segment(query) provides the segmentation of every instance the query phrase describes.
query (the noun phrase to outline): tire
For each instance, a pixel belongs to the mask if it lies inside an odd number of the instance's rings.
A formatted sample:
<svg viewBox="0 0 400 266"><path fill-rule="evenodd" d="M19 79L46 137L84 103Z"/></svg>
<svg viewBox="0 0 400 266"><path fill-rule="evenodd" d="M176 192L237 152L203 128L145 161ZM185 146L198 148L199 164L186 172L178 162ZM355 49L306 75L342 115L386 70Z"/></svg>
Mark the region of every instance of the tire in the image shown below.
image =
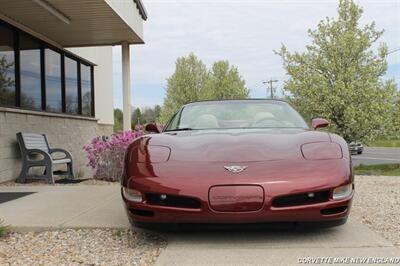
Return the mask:
<svg viewBox="0 0 400 266"><path fill-rule="evenodd" d="M357 151L358 156L359 155L363 153L363 151Z"/></svg>

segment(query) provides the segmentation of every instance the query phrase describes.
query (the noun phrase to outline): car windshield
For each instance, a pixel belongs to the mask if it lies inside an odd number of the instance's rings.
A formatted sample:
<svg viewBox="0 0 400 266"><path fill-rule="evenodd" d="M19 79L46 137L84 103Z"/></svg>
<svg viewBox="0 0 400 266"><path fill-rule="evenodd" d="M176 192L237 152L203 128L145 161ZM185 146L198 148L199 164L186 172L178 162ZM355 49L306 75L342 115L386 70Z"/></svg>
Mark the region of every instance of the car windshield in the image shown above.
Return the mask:
<svg viewBox="0 0 400 266"><path fill-rule="evenodd" d="M282 101L260 100L234 100L232 101L216 101L192 103L185 106L171 119L165 131L186 130L209 129L223 129L246 128L309 128L302 117L287 103Z"/></svg>

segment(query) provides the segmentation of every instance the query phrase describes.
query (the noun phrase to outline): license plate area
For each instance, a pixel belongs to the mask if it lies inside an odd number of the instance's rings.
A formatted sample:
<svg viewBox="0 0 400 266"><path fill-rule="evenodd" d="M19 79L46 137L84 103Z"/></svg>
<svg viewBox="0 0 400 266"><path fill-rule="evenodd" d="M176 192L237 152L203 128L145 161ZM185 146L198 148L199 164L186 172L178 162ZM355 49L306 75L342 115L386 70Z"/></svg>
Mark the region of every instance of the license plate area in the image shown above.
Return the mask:
<svg viewBox="0 0 400 266"><path fill-rule="evenodd" d="M240 212L257 211L261 209L264 203L264 191L262 187L257 185L217 185L219 186L214 186L209 189L209 202L210 206L214 211L225 212Z"/></svg>

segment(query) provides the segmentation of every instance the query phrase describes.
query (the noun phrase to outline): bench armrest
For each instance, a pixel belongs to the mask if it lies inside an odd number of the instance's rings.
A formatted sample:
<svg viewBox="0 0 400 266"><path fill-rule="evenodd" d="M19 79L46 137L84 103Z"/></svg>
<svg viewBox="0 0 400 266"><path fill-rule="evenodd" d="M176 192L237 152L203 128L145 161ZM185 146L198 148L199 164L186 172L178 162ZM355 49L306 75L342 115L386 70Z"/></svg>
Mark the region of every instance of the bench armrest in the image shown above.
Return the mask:
<svg viewBox="0 0 400 266"><path fill-rule="evenodd" d="M39 161L37 162L44 161L51 161L51 157L50 154L42 150L38 149L29 149L28 151L27 149L28 160L33 161ZM36 155L34 154L38 154L43 156L44 158L41 160L31 160L29 156L32 155Z"/></svg>
<svg viewBox="0 0 400 266"><path fill-rule="evenodd" d="M61 158L63 159L67 158L72 160L72 156L70 152L64 149L58 148L53 148L49 149L49 154L56 153L56 152L63 153L64 153L65 157Z"/></svg>

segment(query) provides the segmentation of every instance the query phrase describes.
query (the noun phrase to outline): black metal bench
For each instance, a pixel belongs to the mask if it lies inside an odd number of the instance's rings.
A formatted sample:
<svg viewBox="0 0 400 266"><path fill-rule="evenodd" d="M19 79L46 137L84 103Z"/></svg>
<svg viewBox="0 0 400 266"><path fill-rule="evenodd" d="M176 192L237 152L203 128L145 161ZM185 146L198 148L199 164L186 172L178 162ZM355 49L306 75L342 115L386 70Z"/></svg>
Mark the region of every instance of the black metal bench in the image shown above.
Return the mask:
<svg viewBox="0 0 400 266"><path fill-rule="evenodd" d="M49 183L54 184L54 165L59 164L67 164L67 172L64 173L70 178L74 178L73 169L73 162L71 154L66 150L58 148L50 148L47 139L46 135L42 134L24 133L20 132L16 134L21 152L22 160L22 167L20 175L15 181L23 183L28 179L45 179ZM30 167L37 167L39 166L44 167L46 171L41 175L28 175ZM53 158L52 153L64 153L64 158Z"/></svg>

